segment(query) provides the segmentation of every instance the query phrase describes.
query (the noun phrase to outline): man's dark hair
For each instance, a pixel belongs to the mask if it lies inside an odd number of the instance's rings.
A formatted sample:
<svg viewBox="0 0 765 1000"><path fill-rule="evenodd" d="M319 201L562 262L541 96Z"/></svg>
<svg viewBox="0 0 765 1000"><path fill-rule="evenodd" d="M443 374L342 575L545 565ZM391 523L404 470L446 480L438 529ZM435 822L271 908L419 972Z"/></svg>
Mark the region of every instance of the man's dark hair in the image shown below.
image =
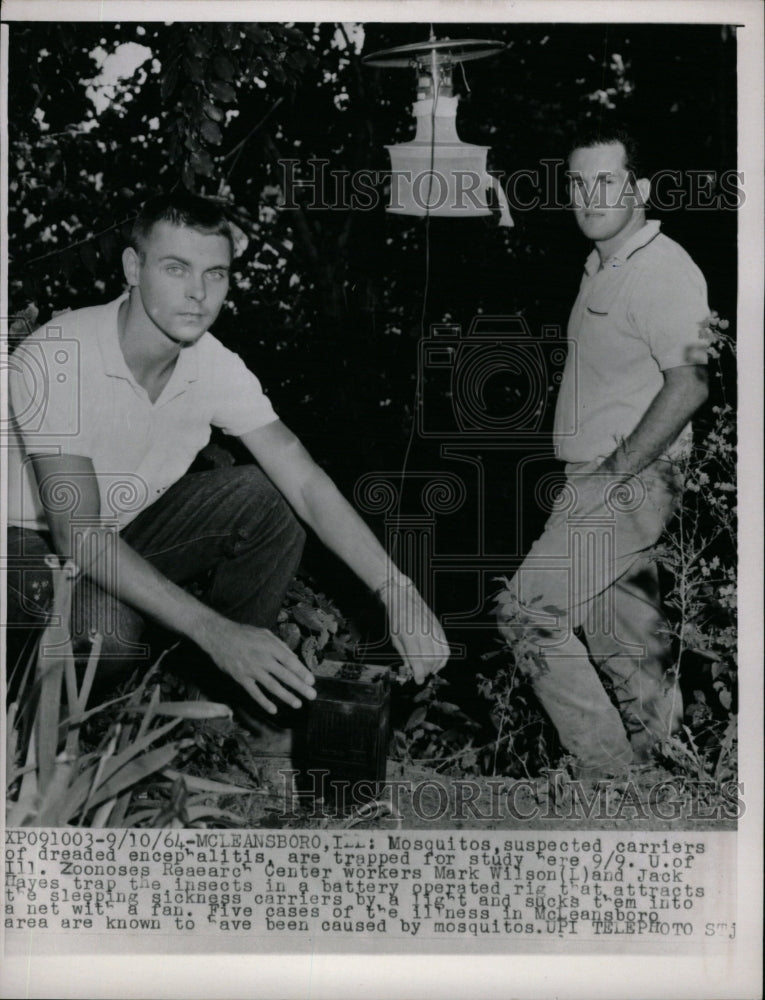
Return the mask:
<svg viewBox="0 0 765 1000"><path fill-rule="evenodd" d="M222 206L211 200L191 193L185 190L177 190L168 194L164 194L153 197L145 202L133 224L130 236L130 245L141 254L144 250L145 242L155 224L165 221L177 226L184 226L208 235L223 235L228 239L233 255L234 249L234 241L231 226Z"/></svg>
<svg viewBox="0 0 765 1000"><path fill-rule="evenodd" d="M569 163L574 152L579 149L589 149L599 146L621 143L625 151L625 166L630 180L634 183L639 179L646 176L638 142L623 126L587 123L575 133L571 142L567 159Z"/></svg>

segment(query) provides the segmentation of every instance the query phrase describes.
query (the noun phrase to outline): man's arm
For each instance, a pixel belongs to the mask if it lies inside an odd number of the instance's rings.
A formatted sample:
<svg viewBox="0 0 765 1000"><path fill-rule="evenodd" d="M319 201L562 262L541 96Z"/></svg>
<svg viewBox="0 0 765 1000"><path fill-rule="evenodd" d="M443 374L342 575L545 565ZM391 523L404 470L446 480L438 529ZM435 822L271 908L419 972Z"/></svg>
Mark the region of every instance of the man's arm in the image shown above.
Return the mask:
<svg viewBox="0 0 765 1000"><path fill-rule="evenodd" d="M279 420L240 436L241 440L292 506L298 516L308 524L325 544L346 563L371 590L378 593L386 606L394 645L412 670L416 681L421 683L428 673L441 669L448 657L448 644L439 622L424 602L411 581L397 570L372 532L330 479L313 460L296 436Z"/></svg>
<svg viewBox="0 0 765 1000"><path fill-rule="evenodd" d="M56 551L64 557L73 559L79 570L90 576L106 591L172 630L191 639L205 651L221 669L228 673L266 710L273 713L277 710L268 696L274 696L296 708L301 704L295 694L311 699L315 697L313 676L283 642L268 630L232 622L208 607L169 580L119 537L115 555L107 537L114 533L100 522L100 498L96 475L90 458L73 455L32 455L32 462ZM73 508L63 511L48 502L61 488L77 499ZM77 533L70 531L73 517L76 521Z"/></svg>
<svg viewBox="0 0 765 1000"><path fill-rule="evenodd" d="M600 466L599 471L610 472L626 476L638 474L665 451L677 437L696 411L708 398L707 370L705 365L685 365L668 369L663 372L664 384L635 429Z"/></svg>

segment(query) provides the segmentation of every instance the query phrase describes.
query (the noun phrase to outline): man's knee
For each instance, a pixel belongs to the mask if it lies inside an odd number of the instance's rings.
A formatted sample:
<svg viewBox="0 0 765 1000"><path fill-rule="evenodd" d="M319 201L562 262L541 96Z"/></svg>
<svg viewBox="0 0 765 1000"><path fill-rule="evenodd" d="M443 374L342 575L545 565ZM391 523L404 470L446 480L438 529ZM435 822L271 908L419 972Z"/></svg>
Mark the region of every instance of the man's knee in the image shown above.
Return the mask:
<svg viewBox="0 0 765 1000"><path fill-rule="evenodd" d="M102 589L87 577L76 586L73 596L71 616L71 632L73 644L78 654L90 649L93 636L98 633L101 637L101 657L139 655L145 648L140 642L145 629L145 621L138 612Z"/></svg>
<svg viewBox="0 0 765 1000"><path fill-rule="evenodd" d="M216 491L221 491L228 495L240 494L244 501L256 498L263 500L274 496L281 497L281 493L257 464L251 464L221 468L209 471L201 474L208 480L212 479Z"/></svg>
<svg viewBox="0 0 765 1000"><path fill-rule="evenodd" d="M240 515L236 519L234 527L236 531L235 541L246 542L256 531L265 531L277 535L285 550L302 552L306 536L305 532L289 504L264 472L253 464L220 470L225 475L230 492L241 499Z"/></svg>

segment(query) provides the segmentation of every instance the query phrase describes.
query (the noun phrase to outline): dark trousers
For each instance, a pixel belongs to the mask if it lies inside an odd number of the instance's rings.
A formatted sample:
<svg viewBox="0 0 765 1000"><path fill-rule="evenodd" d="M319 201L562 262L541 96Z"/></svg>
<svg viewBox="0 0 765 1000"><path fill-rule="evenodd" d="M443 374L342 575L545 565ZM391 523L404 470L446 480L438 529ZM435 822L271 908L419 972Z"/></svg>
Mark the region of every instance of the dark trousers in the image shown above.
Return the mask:
<svg viewBox="0 0 765 1000"><path fill-rule="evenodd" d="M256 466L214 469L185 476L120 532L122 539L170 580L182 586L198 581L203 589L203 600L230 620L273 629L285 592L299 565L305 535L284 498ZM152 653L143 641L146 623L137 611L84 576L76 583L72 607L72 637L76 657L86 657L93 631L104 636L98 677L103 680L111 674L114 680ZM8 538L8 658L9 672L46 623L52 596L51 576L44 558L52 552L48 534L10 526Z"/></svg>

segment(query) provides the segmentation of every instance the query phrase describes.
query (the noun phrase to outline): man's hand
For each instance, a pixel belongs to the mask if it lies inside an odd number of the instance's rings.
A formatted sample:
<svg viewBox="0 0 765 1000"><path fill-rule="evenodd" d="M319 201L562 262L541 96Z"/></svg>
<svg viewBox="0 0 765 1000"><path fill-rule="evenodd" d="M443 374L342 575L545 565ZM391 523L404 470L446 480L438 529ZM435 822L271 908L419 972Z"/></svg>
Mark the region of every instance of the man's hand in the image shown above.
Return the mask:
<svg viewBox="0 0 765 1000"><path fill-rule="evenodd" d="M316 696L313 675L284 643L268 630L220 618L216 622L212 632L205 637L204 647L219 668L228 674L259 704L269 713L274 714L278 709L269 698L269 694L294 708L299 708L302 702L295 694L312 701Z"/></svg>
<svg viewBox="0 0 765 1000"><path fill-rule="evenodd" d="M449 654L449 646L439 621L424 601L412 582L404 578L384 584L379 594L386 608L393 645L403 658L406 665L410 667L416 682L422 684L428 675L439 671L447 661Z"/></svg>
<svg viewBox="0 0 765 1000"><path fill-rule="evenodd" d="M409 579L396 575L387 579L389 560L381 545L359 515L342 496L323 470L319 468L297 438L279 420L241 436L241 440L297 513L332 551L341 558L386 605L393 644L411 670L417 683L422 683L428 674L440 670L448 659L449 647L440 624Z"/></svg>
<svg viewBox="0 0 765 1000"><path fill-rule="evenodd" d="M73 510L61 510L49 503L46 510L56 551L75 561L79 568L103 587L140 612L152 617L166 627L190 638L206 652L222 670L229 674L268 712L275 713L277 707L269 700L268 693L296 708L302 704L296 695L309 699L316 698L312 675L282 641L267 630L230 621L202 603L165 577L137 553L122 539L118 537L116 557L112 552L113 540L107 527L99 527L100 499L96 474L89 458L67 455L55 456L39 455L32 458L44 506L48 497L54 498L66 486L78 502ZM71 552L70 518L73 513L87 529L77 533L78 548ZM115 589L115 568L118 576Z"/></svg>
<svg viewBox="0 0 765 1000"><path fill-rule="evenodd" d="M598 473L607 473L625 479L634 474L632 470L632 463L630 463L628 454L623 446L620 446L596 467ZM641 455L641 460L634 463L641 471L644 466Z"/></svg>
<svg viewBox="0 0 765 1000"><path fill-rule="evenodd" d="M667 369L663 372L664 384L635 429L600 466L598 471L625 478L639 473L662 454L674 441L699 407L705 402L708 396L708 379L706 365L696 364Z"/></svg>

